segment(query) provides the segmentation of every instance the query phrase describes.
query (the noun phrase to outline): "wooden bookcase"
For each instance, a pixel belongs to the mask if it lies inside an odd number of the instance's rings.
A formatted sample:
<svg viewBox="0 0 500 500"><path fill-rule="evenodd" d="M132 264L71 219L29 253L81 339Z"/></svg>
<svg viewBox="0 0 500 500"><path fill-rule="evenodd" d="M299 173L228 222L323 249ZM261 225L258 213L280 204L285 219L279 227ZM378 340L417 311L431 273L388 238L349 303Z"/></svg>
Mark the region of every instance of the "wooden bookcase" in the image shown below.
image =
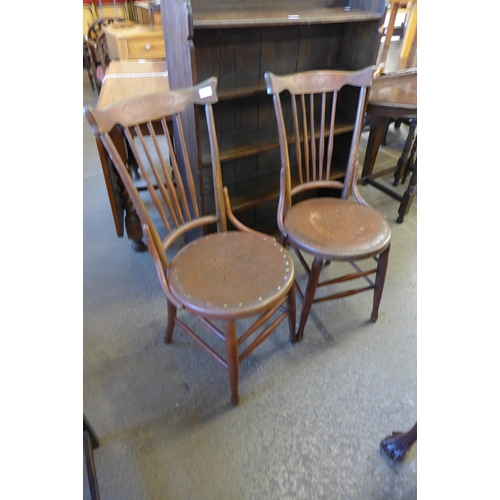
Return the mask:
<svg viewBox="0 0 500 500"><path fill-rule="evenodd" d="M239 219L249 226L270 234L275 234L280 165L277 129L272 99L265 91L264 72L269 71L280 74L316 69L339 69L356 70L376 63L386 6L384 0L161 0L161 11L170 87L177 88L196 84L211 76L217 76L219 101L214 107L222 167L223 182L228 188L233 208ZM195 132L193 141L189 145L189 152L202 205L207 214L212 211L210 154L206 138L204 114L195 109L185 113L183 125L189 131ZM342 164L348 152L342 145L342 136L352 134L353 98L351 89L346 89L341 109L343 120L337 131L336 150L338 165ZM344 176L340 167L331 177Z"/></svg>

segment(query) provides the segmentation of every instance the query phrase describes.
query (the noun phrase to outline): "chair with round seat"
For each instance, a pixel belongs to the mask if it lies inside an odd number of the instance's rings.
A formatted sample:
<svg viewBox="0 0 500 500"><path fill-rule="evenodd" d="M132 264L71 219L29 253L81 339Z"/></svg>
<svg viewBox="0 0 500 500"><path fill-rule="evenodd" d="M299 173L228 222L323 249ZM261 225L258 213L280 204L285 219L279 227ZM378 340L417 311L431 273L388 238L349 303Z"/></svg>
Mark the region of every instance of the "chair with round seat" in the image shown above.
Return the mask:
<svg viewBox="0 0 500 500"><path fill-rule="evenodd" d="M232 214L227 191L223 191L219 155L212 106L217 101L216 78L212 77L194 87L148 94L124 100L103 110L85 109L85 115L95 136L101 139L126 189L142 223L148 248L153 259L161 286L167 299L168 320L165 340L168 344L172 339L174 327L179 326L229 371L232 404L238 404L239 363L266 339L286 318L288 325L288 340L295 342L295 309L294 268L291 256L274 238L245 227ZM181 119L182 113L193 105L204 106L212 161L212 175L215 205L213 212L203 215L196 189L186 144L192 138L185 134ZM138 163L143 181L147 184L148 200L142 197L110 134L116 127L122 128L124 137ZM180 310L187 311L204 326L203 332L215 334L209 338L180 314ZM175 147L168 129L170 119L173 123ZM223 341L226 349L218 349L214 342Z"/></svg>
<svg viewBox="0 0 500 500"><path fill-rule="evenodd" d="M265 74L267 93L273 96L280 145L281 163L280 195L277 216L283 244L289 244L296 253L308 276L305 293L296 285L303 302L297 335L299 341L302 337L312 304L348 296L369 290L374 291L371 321L377 321L387 268L391 237L391 228L383 215L365 202L357 189L358 164L357 153L364 118L367 92L373 79L374 66L356 71L317 70L279 76L269 72ZM326 267L332 275L331 262L350 263L354 270L320 281L320 275ZM353 99L342 100L343 93L350 95L357 93L356 106L347 106ZM318 288L332 285L335 289L328 295L317 294ZM342 134L347 140L335 141ZM376 267L371 266L372 258L376 260ZM347 287L348 282L355 286Z"/></svg>

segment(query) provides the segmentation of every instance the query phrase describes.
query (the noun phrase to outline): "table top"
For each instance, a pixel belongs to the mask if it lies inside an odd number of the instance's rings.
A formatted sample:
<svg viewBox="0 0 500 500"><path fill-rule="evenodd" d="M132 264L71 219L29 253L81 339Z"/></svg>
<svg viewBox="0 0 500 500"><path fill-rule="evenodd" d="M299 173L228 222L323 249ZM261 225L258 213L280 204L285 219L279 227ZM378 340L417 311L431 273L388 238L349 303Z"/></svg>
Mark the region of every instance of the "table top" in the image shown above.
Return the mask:
<svg viewBox="0 0 500 500"><path fill-rule="evenodd" d="M148 37L163 37L163 33L162 26L158 25L153 25L153 26L142 24L136 24L129 26L121 26L118 24L112 24L103 29L103 31L117 39L130 39Z"/></svg>
<svg viewBox="0 0 500 500"><path fill-rule="evenodd" d="M97 109L103 109L121 100L146 93L169 89L167 65L165 60L150 60L146 61L140 60L127 60L123 61L111 61L104 78L97 105Z"/></svg>
<svg viewBox="0 0 500 500"><path fill-rule="evenodd" d="M417 67L405 70L397 71L374 79L370 92L368 101L367 112L373 114L381 116L400 117L413 117L417 115Z"/></svg>

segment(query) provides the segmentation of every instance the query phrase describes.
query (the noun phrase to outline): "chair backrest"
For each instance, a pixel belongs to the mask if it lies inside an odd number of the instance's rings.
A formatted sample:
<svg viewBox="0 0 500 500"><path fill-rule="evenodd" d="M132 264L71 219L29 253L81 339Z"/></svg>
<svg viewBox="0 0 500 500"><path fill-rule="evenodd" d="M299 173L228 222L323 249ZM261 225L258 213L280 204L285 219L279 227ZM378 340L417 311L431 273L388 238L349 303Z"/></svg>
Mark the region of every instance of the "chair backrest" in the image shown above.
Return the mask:
<svg viewBox="0 0 500 500"><path fill-rule="evenodd" d="M92 71L99 89L111 59L109 53L107 43L107 38L103 28L108 27L113 28L128 27L138 25L133 21L125 20L121 18L102 18L95 21L89 28L87 38L87 43Z"/></svg>
<svg viewBox="0 0 500 500"><path fill-rule="evenodd" d="M98 18L99 17L109 17L116 16L127 17L127 0L93 0L93 6Z"/></svg>
<svg viewBox="0 0 500 500"><path fill-rule="evenodd" d="M93 7L91 3L90 2L86 3L84 1L83 6L83 37L87 36L88 34L88 30L91 24L94 22L95 18Z"/></svg>
<svg viewBox="0 0 500 500"><path fill-rule="evenodd" d="M99 35L104 28L114 23L121 22L126 22L127 20L122 17L100 17L91 24L88 29L87 36L88 40L96 41Z"/></svg>
<svg viewBox="0 0 500 500"><path fill-rule="evenodd" d="M217 225L219 231L227 230L218 147L213 116L212 104L218 101L216 90L217 79L213 77L193 87L176 90L150 93L123 100L102 110L94 110L88 106L84 108L84 113L94 135L99 137L113 162L143 225L147 225L148 247L153 244L160 260L157 266L161 265L163 272L168 269L167 249L180 237L189 231L200 227ZM204 104L212 153L215 214L203 215L200 208L181 119L181 115L188 106ZM123 127L123 134L138 165L140 173L149 193L149 198L144 200L131 176L130 171L111 135L116 126ZM175 138L175 149L169 128L168 120L172 120ZM160 232L167 232L162 239Z"/></svg>
<svg viewBox="0 0 500 500"><path fill-rule="evenodd" d="M280 211L292 204L292 196L309 189L330 188L342 190L341 197L346 198L351 194L357 171L357 152L365 113L367 92L372 82L375 66L356 71L316 70L280 76L268 72L264 74L268 93L273 95L279 137L281 156L281 188ZM343 99L344 93L349 95L358 97ZM335 141L342 134L342 140ZM338 147L333 147L337 141Z"/></svg>

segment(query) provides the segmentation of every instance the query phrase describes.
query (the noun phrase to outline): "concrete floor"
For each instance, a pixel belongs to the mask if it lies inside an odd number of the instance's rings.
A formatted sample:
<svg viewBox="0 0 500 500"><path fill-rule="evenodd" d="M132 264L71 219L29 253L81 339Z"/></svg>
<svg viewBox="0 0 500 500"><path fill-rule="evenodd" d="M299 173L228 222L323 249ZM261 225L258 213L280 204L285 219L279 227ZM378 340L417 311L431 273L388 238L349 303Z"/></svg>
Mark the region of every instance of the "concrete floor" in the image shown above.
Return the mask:
<svg viewBox="0 0 500 500"><path fill-rule="evenodd" d="M83 132L83 409L102 442L94 453L101 500L226 499L230 500L321 499L417 499L417 443L413 446L402 461L393 463L379 449L380 440L395 430L409 430L417 419L417 206L416 199L403 224L396 223L398 202L372 187L360 187L367 201L386 215L394 230L388 273L378 321L370 323L371 293L313 306L303 341L293 347L288 344L286 323L240 365L240 406L232 408L226 371L177 328L171 345L162 342L166 323L166 303L149 254L133 252L127 239L116 235L94 139L84 119ZM376 170L396 165L407 131L403 125L400 130L390 129L386 146L380 149ZM95 105L97 98L83 72L83 103ZM84 470L83 499L90 498ZM305 274L296 262L297 277L303 283ZM362 149L366 143L368 132L363 132Z"/></svg>

